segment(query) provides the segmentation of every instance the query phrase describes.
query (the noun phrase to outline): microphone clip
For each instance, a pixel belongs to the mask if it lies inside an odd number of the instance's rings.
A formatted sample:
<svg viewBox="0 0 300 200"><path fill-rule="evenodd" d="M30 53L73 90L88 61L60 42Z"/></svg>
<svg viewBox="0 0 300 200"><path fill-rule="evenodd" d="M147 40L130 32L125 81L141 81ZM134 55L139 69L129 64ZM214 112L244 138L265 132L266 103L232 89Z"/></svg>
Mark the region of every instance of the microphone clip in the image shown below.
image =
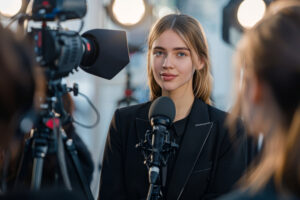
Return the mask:
<svg viewBox="0 0 300 200"><path fill-rule="evenodd" d="M160 168L167 165L168 157L169 159L170 154L175 154L177 149L179 148L179 144L176 144L175 140L171 140L170 134L168 130L163 131L163 133L157 131L156 134L163 134L163 143L161 147L162 148L154 148L152 144L152 140L154 132L150 130L147 130L145 134L145 139L140 141L137 145L136 143L136 147L143 155L145 160L144 163L147 166L148 170L151 166L156 165ZM159 153L160 154L159 159L159 163L152 161L154 160L150 157L155 153Z"/></svg>
<svg viewBox="0 0 300 200"><path fill-rule="evenodd" d="M144 163L148 169L149 181L150 187L148 193L147 200L162 200L163 196L160 189L162 184L161 185L162 180L160 170L161 172L162 167L167 166L168 159L171 154L175 154L176 150L180 147L176 144L175 139L171 140L170 134L168 130L163 128L162 129L157 126L152 130L147 130L145 134L145 139L136 144L136 148L143 154L144 158Z"/></svg>

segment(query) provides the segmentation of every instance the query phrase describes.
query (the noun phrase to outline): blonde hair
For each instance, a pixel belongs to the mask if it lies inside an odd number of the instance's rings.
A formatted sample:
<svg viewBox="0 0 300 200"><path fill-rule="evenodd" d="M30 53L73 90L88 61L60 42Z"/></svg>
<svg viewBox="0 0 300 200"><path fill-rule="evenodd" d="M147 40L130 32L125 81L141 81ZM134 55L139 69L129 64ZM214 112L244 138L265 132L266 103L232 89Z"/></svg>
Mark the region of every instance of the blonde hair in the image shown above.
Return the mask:
<svg viewBox="0 0 300 200"><path fill-rule="evenodd" d="M151 56L151 51L153 43L161 34L167 30L171 30L175 32L184 40L186 44L195 54L199 58L204 62L204 67L200 70L196 70L193 76L193 87L194 97L202 99L205 103L211 104L210 98L212 87L212 76L210 72L210 62L208 52L208 47L206 39L202 28L199 22L195 19L189 16L181 14L171 14L166 16L165 16L156 22L152 28L148 38L148 53L147 60L148 82L150 90L150 99L153 100L160 96L161 96L161 88L156 82L154 78L150 60ZM192 58L194 63L196 58Z"/></svg>
<svg viewBox="0 0 300 200"><path fill-rule="evenodd" d="M278 1L271 5L265 17L252 29L245 34L240 45L236 55L236 64L243 72L245 77L251 73L255 74L258 80L264 83L270 91L272 102L269 102L277 111L267 109L271 106L267 105L264 111L256 111L254 119L259 120L264 116L269 115L264 120L269 131L265 139L265 144L258 164L253 166L242 180L243 187L248 189L252 192L256 192L264 187L267 182L274 178L277 188L281 191L288 191L300 196L300 107L299 103L300 99L300 86L299 82L300 78L300 58L299 54L300 38L300 2L296 0L291 0L287 1ZM237 116L241 114L242 110L241 102L242 90L234 106L232 114L228 121L233 126ZM252 122L251 127L256 125Z"/></svg>

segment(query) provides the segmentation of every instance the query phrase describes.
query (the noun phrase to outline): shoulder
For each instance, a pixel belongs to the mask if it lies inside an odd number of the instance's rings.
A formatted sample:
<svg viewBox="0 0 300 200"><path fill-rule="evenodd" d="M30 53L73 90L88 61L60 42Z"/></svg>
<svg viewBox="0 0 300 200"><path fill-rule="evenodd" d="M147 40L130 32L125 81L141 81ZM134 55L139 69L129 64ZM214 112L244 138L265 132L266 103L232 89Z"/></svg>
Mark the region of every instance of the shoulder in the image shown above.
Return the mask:
<svg viewBox="0 0 300 200"><path fill-rule="evenodd" d="M228 113L217 108L213 106L207 104L209 115L211 119L211 121L215 121L224 122L226 118L228 115Z"/></svg>
<svg viewBox="0 0 300 200"><path fill-rule="evenodd" d="M152 102L149 101L144 103L143 103L130 106L128 106L116 109L121 113L129 113L137 111L142 108L146 107L146 106Z"/></svg>
<svg viewBox="0 0 300 200"><path fill-rule="evenodd" d="M150 108L151 103L149 100L148 102L126 107L120 108L116 110L114 115L119 117L123 119L123 118L128 119L139 117L145 118L145 117L147 118L149 108Z"/></svg>
<svg viewBox="0 0 300 200"><path fill-rule="evenodd" d="M208 110L211 120L213 121L222 123L223 126L227 129L229 128L227 124L226 126L226 120L228 116L230 113L223 111L213 106L209 105L206 106L208 106ZM244 126L242 120L239 118L238 118L235 125L235 128L237 132L244 132Z"/></svg>
<svg viewBox="0 0 300 200"><path fill-rule="evenodd" d="M227 113L223 111L205 103L205 102L200 99L195 99L195 100L192 107L190 115L193 122L193 123L197 124L206 123L211 123L223 125L225 121L227 114Z"/></svg>
<svg viewBox="0 0 300 200"><path fill-rule="evenodd" d="M211 105L209 105L200 100L205 106L207 110L209 121L214 123L214 124L216 128L220 133L221 134L223 134L227 136L230 134L229 131L229 126L226 121L228 116L229 116L229 113L219 109ZM244 137L245 136L245 132L243 124L241 119L237 119L237 121L234 128L232 130L235 132L231 135L233 136L234 135L238 137L242 136Z"/></svg>

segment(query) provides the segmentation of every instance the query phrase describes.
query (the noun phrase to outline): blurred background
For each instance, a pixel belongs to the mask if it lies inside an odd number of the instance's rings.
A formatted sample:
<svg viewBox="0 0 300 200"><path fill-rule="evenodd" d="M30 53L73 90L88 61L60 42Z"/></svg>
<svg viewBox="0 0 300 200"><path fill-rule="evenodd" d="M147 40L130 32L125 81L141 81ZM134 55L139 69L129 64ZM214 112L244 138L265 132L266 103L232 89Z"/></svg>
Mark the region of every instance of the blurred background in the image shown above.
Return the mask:
<svg viewBox="0 0 300 200"><path fill-rule="evenodd" d="M83 17L84 26L80 33L97 28L126 30L130 56L130 63L117 75L111 80L106 80L87 73L81 70L69 76L63 80L69 87L78 82L80 92L88 96L100 113L100 122L95 128L87 129L76 125L77 132L86 144L92 154L95 166L95 170L91 187L93 194L97 197L102 157L107 132L114 110L119 107L140 103L148 101L147 73L146 68L147 35L152 24L159 18L167 14L174 13L181 13L190 15L199 20L203 27L207 37L212 66L212 73L214 78L212 98L215 106L223 110L228 111L233 103L233 93L232 89L234 74L232 61L232 57L237 43L245 29L252 27L263 15L266 8L272 0L86 0L87 6L87 14ZM29 0L0 0L0 4L1 22L4 26L10 24L10 18L23 9L25 3L29 3ZM75 102L75 119L84 124L93 124L96 119L96 115L85 99L79 96L73 98ZM62 23L63 27L69 30L78 30L80 26L80 20L69 20ZM12 30L16 29L17 23L9 25Z"/></svg>

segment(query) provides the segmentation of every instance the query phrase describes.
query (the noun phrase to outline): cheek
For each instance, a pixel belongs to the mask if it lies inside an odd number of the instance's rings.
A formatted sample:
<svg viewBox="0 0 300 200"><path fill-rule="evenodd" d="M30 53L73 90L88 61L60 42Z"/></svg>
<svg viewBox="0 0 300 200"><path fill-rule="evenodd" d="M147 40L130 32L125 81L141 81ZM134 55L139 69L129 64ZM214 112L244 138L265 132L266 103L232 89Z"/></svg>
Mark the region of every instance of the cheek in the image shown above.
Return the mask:
<svg viewBox="0 0 300 200"><path fill-rule="evenodd" d="M194 76L192 75L195 73L195 69L192 64L191 62L188 62L180 65L177 65L182 67L178 67L178 69L179 73L184 74L185 77L189 79Z"/></svg>
<svg viewBox="0 0 300 200"><path fill-rule="evenodd" d="M159 59L153 59L152 57L151 62L151 68L153 72L154 76L158 76L161 70L161 67Z"/></svg>

